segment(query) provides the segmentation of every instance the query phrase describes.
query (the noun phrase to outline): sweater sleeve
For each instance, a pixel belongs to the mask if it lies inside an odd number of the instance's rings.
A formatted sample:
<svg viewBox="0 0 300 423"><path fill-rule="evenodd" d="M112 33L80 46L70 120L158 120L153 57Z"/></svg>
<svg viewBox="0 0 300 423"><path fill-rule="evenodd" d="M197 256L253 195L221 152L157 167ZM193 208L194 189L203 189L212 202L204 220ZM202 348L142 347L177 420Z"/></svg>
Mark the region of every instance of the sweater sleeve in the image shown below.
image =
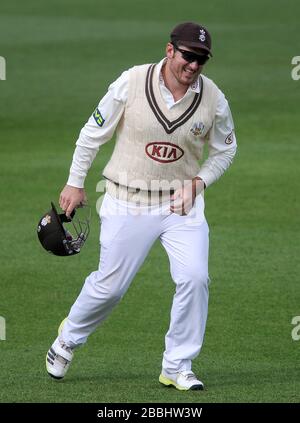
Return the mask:
<svg viewBox="0 0 300 423"><path fill-rule="evenodd" d="M105 96L100 101L98 105L81 131L79 137L76 142L76 147L74 153L67 184L74 187L83 188L85 179L89 169L99 150L100 146L111 139L124 111L126 100L127 102L129 77L128 71L125 71L115 82L111 84Z"/></svg>
<svg viewBox="0 0 300 423"><path fill-rule="evenodd" d="M234 128L233 120L228 102L223 94L219 89L219 95L217 103L216 113L214 121L208 137L208 157L203 163L197 176L199 176L204 182L207 187L216 181L228 168L231 164L236 153L237 146Z"/></svg>

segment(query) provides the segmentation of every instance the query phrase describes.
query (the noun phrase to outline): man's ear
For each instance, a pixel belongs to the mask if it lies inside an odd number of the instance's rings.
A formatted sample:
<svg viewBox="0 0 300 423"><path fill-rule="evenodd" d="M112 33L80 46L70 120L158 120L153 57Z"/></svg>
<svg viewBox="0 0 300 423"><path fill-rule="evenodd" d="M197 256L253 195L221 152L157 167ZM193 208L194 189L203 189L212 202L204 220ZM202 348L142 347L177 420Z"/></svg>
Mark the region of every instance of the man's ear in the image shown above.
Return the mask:
<svg viewBox="0 0 300 423"><path fill-rule="evenodd" d="M166 57L170 59L174 57L175 52L174 47L169 41L166 46Z"/></svg>

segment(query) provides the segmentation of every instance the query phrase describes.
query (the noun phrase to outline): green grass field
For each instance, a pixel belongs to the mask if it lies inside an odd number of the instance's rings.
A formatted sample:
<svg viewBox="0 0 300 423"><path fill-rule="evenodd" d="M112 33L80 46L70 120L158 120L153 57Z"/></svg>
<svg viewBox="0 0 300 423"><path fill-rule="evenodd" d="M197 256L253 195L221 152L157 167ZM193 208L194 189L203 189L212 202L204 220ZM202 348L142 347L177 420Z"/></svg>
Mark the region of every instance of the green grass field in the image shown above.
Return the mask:
<svg viewBox="0 0 300 423"><path fill-rule="evenodd" d="M0 402L201 402L300 402L299 342L291 340L292 318L300 314L299 215L299 143L300 125L299 114L300 82L291 79L291 57L299 55L299 23L300 5L297 0L209 1L181 1L105 0L35 2L11 0L0 6L0 55L7 59L7 80L0 83L1 201L1 248L0 313L6 320L6 340L0 340ZM194 363L194 370L206 384L206 391L183 393L161 387L158 382L172 296L174 287L169 274L167 257L159 244L155 245L121 304L104 324L77 353L66 379L58 383L50 379L45 372L45 354L56 335L57 328L75 299L87 274L98 266L98 221L94 206L91 237L80 255L67 259L47 255L37 242L36 226L40 216L49 208L50 200L56 201L66 180L77 135L109 85L122 71L135 64L148 63L161 60L170 30L176 23L185 20L199 20L211 30L214 44L214 56L204 72L217 83L229 99L235 122L239 151L234 164L223 178L208 190L206 196L206 214L210 227L210 305L204 348ZM95 187L114 146L112 141L102 148L85 183L90 203L94 205L98 197Z"/></svg>

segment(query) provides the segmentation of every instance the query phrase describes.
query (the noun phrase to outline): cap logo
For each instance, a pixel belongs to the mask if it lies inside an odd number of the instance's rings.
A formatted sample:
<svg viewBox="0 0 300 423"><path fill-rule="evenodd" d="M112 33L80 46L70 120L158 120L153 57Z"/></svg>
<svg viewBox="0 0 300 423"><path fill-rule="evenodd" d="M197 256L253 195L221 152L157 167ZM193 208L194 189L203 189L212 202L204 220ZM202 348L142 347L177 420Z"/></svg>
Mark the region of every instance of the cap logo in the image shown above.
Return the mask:
<svg viewBox="0 0 300 423"><path fill-rule="evenodd" d="M200 30L199 40L202 42L204 42L206 39L206 34L205 30L201 29Z"/></svg>

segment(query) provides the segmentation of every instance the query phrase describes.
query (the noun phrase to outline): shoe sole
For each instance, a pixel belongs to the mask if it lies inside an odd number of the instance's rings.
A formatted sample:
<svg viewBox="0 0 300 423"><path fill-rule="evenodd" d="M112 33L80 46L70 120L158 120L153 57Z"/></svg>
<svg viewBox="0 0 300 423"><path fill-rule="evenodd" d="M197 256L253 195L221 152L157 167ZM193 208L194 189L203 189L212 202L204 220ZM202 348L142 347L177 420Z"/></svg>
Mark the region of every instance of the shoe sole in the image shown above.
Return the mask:
<svg viewBox="0 0 300 423"><path fill-rule="evenodd" d="M59 377L52 374L48 371L47 366L47 361L48 351L46 354L46 368L47 372L49 375L50 376L54 379L57 380L63 379L64 375L63 377Z"/></svg>
<svg viewBox="0 0 300 423"><path fill-rule="evenodd" d="M203 390L204 388L204 386L199 384L193 385L189 388L186 388L177 384L176 383L176 382L168 378L167 378L161 374L159 377L159 382L165 386L168 387L174 387L178 390L182 391L195 390Z"/></svg>
<svg viewBox="0 0 300 423"><path fill-rule="evenodd" d="M49 376L56 380L60 380L64 378L63 377L59 377L55 376L52 374L48 372L46 372L50 375Z"/></svg>

